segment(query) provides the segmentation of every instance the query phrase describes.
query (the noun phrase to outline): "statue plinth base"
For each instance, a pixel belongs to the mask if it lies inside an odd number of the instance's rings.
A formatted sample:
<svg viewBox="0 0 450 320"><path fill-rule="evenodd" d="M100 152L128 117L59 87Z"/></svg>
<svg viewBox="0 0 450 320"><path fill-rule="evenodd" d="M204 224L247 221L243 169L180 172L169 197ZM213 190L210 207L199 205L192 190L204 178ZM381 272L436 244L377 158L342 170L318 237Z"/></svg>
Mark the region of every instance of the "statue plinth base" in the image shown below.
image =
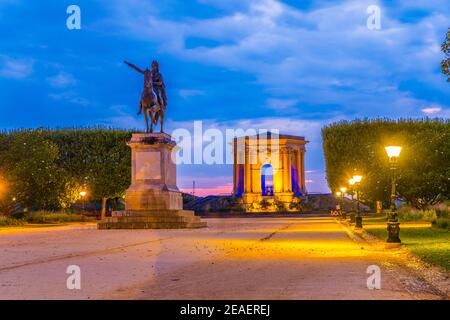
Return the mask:
<svg viewBox="0 0 450 320"><path fill-rule="evenodd" d="M206 222L201 222L199 217L195 216L193 211L183 210L183 204L182 195L176 184L176 165L171 158L172 149L176 146L170 135L163 133L148 133L144 134L133 134L132 138L128 143L132 151L132 182L125 195L125 212L114 212L112 216L98 224L98 229L150 229L173 228L198 228L206 226Z"/></svg>

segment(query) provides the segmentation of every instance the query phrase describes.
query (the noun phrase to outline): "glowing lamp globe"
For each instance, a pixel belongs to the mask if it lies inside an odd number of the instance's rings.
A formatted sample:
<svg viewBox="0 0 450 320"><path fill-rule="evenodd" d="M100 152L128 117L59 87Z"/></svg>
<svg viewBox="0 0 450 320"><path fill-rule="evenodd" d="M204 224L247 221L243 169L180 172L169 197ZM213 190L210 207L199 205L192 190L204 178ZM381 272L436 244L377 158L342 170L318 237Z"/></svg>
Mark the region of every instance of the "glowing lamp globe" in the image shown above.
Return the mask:
<svg viewBox="0 0 450 320"><path fill-rule="evenodd" d="M347 188L345 187L341 187L340 190L343 194L344 193L347 191Z"/></svg>
<svg viewBox="0 0 450 320"><path fill-rule="evenodd" d="M349 182L350 185L354 185L355 183L354 179L350 179Z"/></svg>
<svg viewBox="0 0 450 320"><path fill-rule="evenodd" d="M354 177L353 175L353 179L355 183L357 183L361 182L362 178L363 177L359 175L355 175Z"/></svg>
<svg viewBox="0 0 450 320"><path fill-rule="evenodd" d="M395 158L399 157L402 147L398 146L386 146L385 149L390 159L391 158Z"/></svg>
<svg viewBox="0 0 450 320"><path fill-rule="evenodd" d="M339 191L337 191L336 194L337 196L341 196L342 193Z"/></svg>
<svg viewBox="0 0 450 320"><path fill-rule="evenodd" d="M87 193L86 191L82 191L79 193L81 197L85 197Z"/></svg>

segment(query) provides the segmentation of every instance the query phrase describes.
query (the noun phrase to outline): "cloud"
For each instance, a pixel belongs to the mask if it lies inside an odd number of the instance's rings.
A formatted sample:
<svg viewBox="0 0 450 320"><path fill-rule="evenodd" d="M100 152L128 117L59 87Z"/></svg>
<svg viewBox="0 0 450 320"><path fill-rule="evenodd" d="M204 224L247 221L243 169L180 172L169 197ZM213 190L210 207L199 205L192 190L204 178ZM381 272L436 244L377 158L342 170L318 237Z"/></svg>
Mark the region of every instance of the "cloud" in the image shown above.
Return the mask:
<svg viewBox="0 0 450 320"><path fill-rule="evenodd" d="M420 110L427 116L434 117L450 118L450 108L447 108L440 105L430 105Z"/></svg>
<svg viewBox="0 0 450 320"><path fill-rule="evenodd" d="M48 94L48 97L54 100L55 100L72 103L73 104L77 104L83 106L88 106L90 103L87 99L80 96L75 92L73 91L64 91L66 92L58 93L52 93Z"/></svg>
<svg viewBox="0 0 450 320"><path fill-rule="evenodd" d="M102 125L120 128L125 129L129 129L144 128L145 124L144 120L137 117L133 115L133 113L127 105L113 105L109 107L109 113L107 114L111 114L111 116L107 118L101 119L99 121Z"/></svg>
<svg viewBox="0 0 450 320"><path fill-rule="evenodd" d="M427 101L409 90L396 85L407 79L419 79L444 91L446 84L435 71L440 58L440 44L450 21L447 12L435 8L446 8L445 1L434 1L432 6L425 3L403 3L397 8L371 0L362 1L348 0L331 5L322 1L308 9L300 9L274 0L247 1L233 9L228 5L226 15L209 18L185 18L174 20L158 16L157 12L146 10L136 12L120 3L116 3L120 15L114 23L127 35L140 39L154 41L161 52L170 54L180 59L246 73L253 75L269 94L275 97L266 106L282 111L291 108L298 108L297 102L311 106L333 105L333 109L339 109L363 117L421 115L421 108ZM382 29L377 32L366 28L367 7L374 4L381 7ZM413 9L427 7L428 13L412 22L403 22L400 18ZM191 38L213 40L216 45L206 46L186 46L186 41ZM224 4L219 1L202 1L206 4L223 8Z"/></svg>
<svg viewBox="0 0 450 320"><path fill-rule="evenodd" d="M219 195L231 195L233 191L233 185L231 184L227 184L223 185L218 185L206 187L199 186L195 188L195 195L198 196ZM180 186L180 190L183 192L192 194L192 187L182 188Z"/></svg>
<svg viewBox="0 0 450 320"><path fill-rule="evenodd" d="M268 99L266 103L269 108L277 110L283 110L290 109L296 105L299 101L298 99L278 99L270 98L272 99Z"/></svg>
<svg viewBox="0 0 450 320"><path fill-rule="evenodd" d="M189 89L180 89L178 92L180 96L184 98L188 98L194 96L204 95L207 93L203 90Z"/></svg>
<svg viewBox="0 0 450 320"><path fill-rule="evenodd" d="M47 80L50 85L55 88L63 88L69 86L74 85L76 82L75 78L71 74L64 72L59 72L58 74L47 78Z"/></svg>
<svg viewBox="0 0 450 320"><path fill-rule="evenodd" d="M443 110L442 109L441 107L429 106L431 107L428 107L421 109L422 112L428 115L438 113Z"/></svg>
<svg viewBox="0 0 450 320"><path fill-rule="evenodd" d="M29 77L33 73L33 69L34 61L29 58L13 58L4 55L0 55L0 77L2 77L20 80Z"/></svg>
<svg viewBox="0 0 450 320"><path fill-rule="evenodd" d="M231 195L233 189L232 176L209 176L203 177L186 175L180 177L182 181L178 183L180 190L187 193L192 193L193 185L193 181L195 181L195 193L197 196L218 195Z"/></svg>

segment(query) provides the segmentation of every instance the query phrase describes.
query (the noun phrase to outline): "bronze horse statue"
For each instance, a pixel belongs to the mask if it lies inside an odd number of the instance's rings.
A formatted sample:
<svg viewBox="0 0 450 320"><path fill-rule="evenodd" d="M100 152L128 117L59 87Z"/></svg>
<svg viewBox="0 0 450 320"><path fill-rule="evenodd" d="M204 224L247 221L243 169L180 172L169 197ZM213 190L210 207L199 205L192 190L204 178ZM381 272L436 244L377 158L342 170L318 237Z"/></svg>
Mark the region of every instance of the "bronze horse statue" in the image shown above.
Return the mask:
<svg viewBox="0 0 450 320"><path fill-rule="evenodd" d="M167 99L165 93L165 87L162 76L159 72L159 66L157 62L153 60L151 70L147 69L143 70L128 62L124 61L125 64L144 75L144 86L139 105L138 116L143 110L146 122L146 133L153 133L153 125L156 125L159 119L161 124L161 132L163 132L164 116L166 109ZM150 125L148 124L150 119Z"/></svg>
<svg viewBox="0 0 450 320"><path fill-rule="evenodd" d="M146 123L146 133L153 133L153 125L157 124L158 120L160 120L161 128L161 132L163 132L165 106L162 106L158 99L153 87L152 81L146 81L144 85L144 89L141 98L139 106L139 115L143 110ZM148 124L150 119L150 125Z"/></svg>

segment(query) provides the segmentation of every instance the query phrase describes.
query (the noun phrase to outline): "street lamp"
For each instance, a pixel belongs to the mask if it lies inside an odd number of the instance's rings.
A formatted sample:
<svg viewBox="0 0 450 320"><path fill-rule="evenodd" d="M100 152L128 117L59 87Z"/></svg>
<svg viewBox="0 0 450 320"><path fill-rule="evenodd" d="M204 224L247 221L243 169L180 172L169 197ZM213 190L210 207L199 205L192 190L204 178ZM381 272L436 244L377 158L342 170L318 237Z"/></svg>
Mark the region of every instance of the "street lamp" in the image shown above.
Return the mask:
<svg viewBox="0 0 450 320"><path fill-rule="evenodd" d="M338 191L336 191L336 196L338 204L336 205L336 209L337 213L341 218L342 216L342 204L341 202L342 192Z"/></svg>
<svg viewBox="0 0 450 320"><path fill-rule="evenodd" d="M354 213L353 215L354 209L354 186L355 182L353 178L350 178L348 182L350 186L351 190L351 194L352 206L352 214L350 216L350 222L353 223L355 218Z"/></svg>
<svg viewBox="0 0 450 320"><path fill-rule="evenodd" d="M359 183L361 182L362 178L362 176L358 175L354 175L352 179L353 179L355 185L357 201L357 210L355 218L355 228L362 228L362 219L360 205L360 200Z"/></svg>
<svg viewBox="0 0 450 320"><path fill-rule="evenodd" d="M346 213L344 207L344 198L347 191L347 189L346 187L342 187L340 188L341 196L341 215L343 219L346 219Z"/></svg>
<svg viewBox="0 0 450 320"><path fill-rule="evenodd" d="M338 201L337 200L338 204L336 206L336 210L338 215L340 216L341 214L341 205L340 203L341 193L342 192L338 191L334 194L336 194L336 197ZM338 208L339 206L339 210Z"/></svg>
<svg viewBox="0 0 450 320"><path fill-rule="evenodd" d="M399 237L400 224L397 218L396 205L395 206L396 194L396 178L397 160L400 154L402 148L399 146L386 146L385 149L388 155L390 164L391 174L391 200L389 217L387 222L388 236L387 243L400 243L401 241Z"/></svg>
<svg viewBox="0 0 450 320"><path fill-rule="evenodd" d="M85 209L85 197L87 194L87 192L85 191L81 191L79 194L82 200L82 208L84 212Z"/></svg>

